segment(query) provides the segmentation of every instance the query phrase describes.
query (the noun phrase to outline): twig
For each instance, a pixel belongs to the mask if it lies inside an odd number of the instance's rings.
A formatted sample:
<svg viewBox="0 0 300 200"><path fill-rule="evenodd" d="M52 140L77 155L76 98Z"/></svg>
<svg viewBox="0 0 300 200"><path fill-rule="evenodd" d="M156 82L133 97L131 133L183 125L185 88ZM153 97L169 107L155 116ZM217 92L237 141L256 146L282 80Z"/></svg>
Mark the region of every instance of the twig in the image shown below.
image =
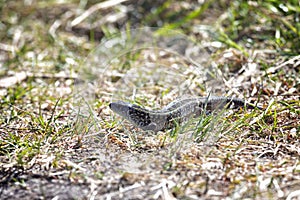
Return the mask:
<svg viewBox="0 0 300 200"><path fill-rule="evenodd" d="M296 60L300 59L300 55L296 56L289 60L280 64L280 65L273 67L270 68L266 70L267 74L273 73L279 69L287 65L291 64L291 65L295 63Z"/></svg>
<svg viewBox="0 0 300 200"><path fill-rule="evenodd" d="M100 9L103 9L111 7L117 5L126 1L129 1L127 0L110 0L96 4L95 5L91 7L78 17L73 20L70 24L70 27L73 27L79 24L80 23L89 16L95 12Z"/></svg>

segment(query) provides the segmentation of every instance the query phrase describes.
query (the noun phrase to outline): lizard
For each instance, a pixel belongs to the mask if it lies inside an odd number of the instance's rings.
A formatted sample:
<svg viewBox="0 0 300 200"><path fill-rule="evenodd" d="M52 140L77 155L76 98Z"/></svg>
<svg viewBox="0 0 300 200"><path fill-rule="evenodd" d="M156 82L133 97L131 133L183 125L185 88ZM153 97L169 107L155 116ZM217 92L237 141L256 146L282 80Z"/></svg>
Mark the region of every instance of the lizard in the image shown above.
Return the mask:
<svg viewBox="0 0 300 200"><path fill-rule="evenodd" d="M176 123L180 123L189 119L193 117L198 117L204 112L209 113L215 110L220 109L228 108L230 107L235 108L239 108L243 107L249 109L254 109L256 108L261 110L263 108L245 102L243 99L238 98L214 96L209 96L207 97L194 97L184 98L178 99L170 103L161 110L149 110L142 107L138 105L129 103L124 101L111 102L109 106L111 110L132 123L139 128L143 130L148 130L156 132L174 127Z"/></svg>

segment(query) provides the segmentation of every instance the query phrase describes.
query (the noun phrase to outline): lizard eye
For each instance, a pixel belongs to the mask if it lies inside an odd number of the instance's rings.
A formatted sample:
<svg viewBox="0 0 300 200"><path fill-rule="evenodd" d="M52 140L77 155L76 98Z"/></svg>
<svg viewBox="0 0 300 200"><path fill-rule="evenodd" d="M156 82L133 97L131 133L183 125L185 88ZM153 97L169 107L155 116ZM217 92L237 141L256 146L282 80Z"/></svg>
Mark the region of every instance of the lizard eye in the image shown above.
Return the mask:
<svg viewBox="0 0 300 200"><path fill-rule="evenodd" d="M145 122L142 120L139 122L139 126L143 127L144 125L145 127Z"/></svg>

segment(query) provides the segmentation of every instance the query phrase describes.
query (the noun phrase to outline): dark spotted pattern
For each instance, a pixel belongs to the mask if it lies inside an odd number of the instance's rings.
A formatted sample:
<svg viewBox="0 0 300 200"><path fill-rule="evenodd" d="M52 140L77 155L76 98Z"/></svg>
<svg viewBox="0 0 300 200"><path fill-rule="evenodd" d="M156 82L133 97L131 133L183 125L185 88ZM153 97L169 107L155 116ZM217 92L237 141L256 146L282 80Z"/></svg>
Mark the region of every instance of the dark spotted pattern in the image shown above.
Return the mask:
<svg viewBox="0 0 300 200"><path fill-rule="evenodd" d="M135 105L131 106L133 107L129 107L129 109L128 113L130 117L131 120L136 124L141 127L143 127L149 125L151 122L150 116L148 112L139 106Z"/></svg>
<svg viewBox="0 0 300 200"><path fill-rule="evenodd" d="M148 130L157 131L166 129L174 127L174 125L185 121L193 117L201 116L199 115L204 112L208 114L211 112L222 109L231 108L237 108L242 107L252 109L256 108L261 109L263 108L249 104L245 103L245 101L241 99L236 98L224 97L211 96L207 97L197 97L181 99L176 100L171 103L161 110L154 110L154 111L145 109L137 105L124 102L120 101L110 104L110 108L115 112L144 130Z"/></svg>

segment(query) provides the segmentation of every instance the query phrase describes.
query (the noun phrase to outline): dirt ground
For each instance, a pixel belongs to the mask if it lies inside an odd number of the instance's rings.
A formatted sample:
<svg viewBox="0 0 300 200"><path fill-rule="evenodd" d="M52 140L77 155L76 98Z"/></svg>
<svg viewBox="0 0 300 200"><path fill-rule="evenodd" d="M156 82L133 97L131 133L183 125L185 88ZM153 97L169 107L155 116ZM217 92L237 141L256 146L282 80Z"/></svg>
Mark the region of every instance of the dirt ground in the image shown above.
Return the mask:
<svg viewBox="0 0 300 200"><path fill-rule="evenodd" d="M300 86L300 56L296 46L299 41L299 31L293 28L290 14L297 10L291 2L286 5L275 2L222 1L186 2L158 1L152 2L144 0L134 2L124 1L87 2L53 3L41 1L7 1L1 3L0 46L0 199L290 199L300 199L300 100L299 96ZM136 127L109 109L109 103L119 100L135 103L148 109L159 109L180 97L203 96L209 95L239 97L264 109L221 109L211 113L205 113L174 128L158 132L144 131ZM291 10L280 15L285 8Z"/></svg>

